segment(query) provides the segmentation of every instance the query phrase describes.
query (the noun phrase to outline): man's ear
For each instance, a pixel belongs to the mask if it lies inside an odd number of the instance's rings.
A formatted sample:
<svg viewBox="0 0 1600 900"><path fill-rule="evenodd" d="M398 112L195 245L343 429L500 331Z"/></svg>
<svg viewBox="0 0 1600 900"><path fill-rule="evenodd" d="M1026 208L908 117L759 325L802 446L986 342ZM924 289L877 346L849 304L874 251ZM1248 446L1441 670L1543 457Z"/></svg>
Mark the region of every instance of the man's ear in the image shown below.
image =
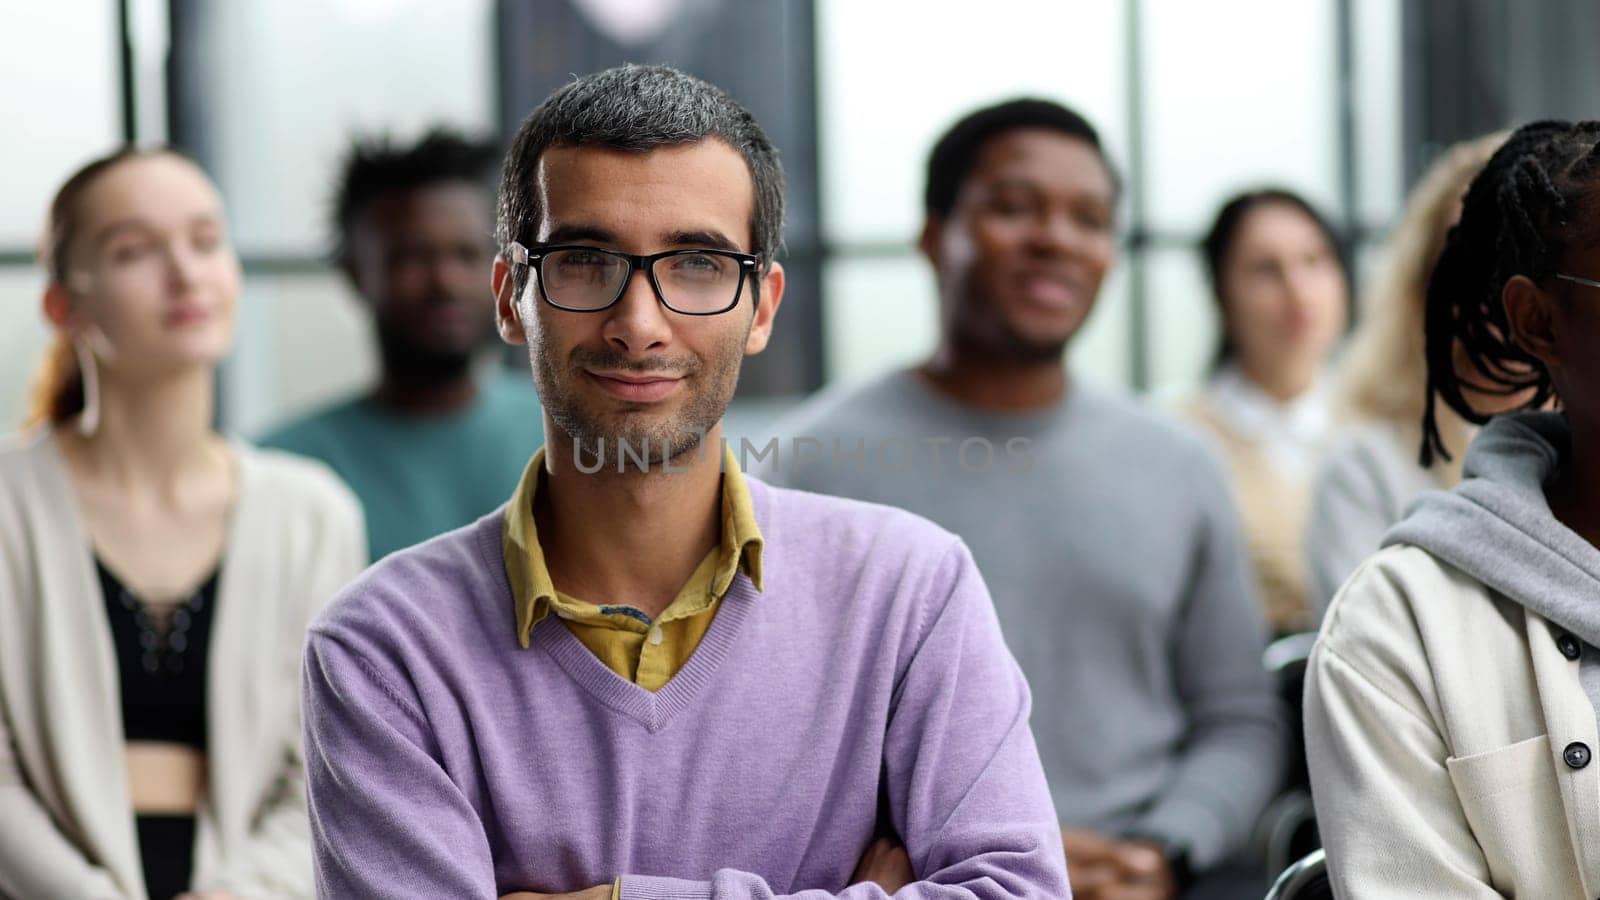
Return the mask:
<svg viewBox="0 0 1600 900"><path fill-rule="evenodd" d="M335 263L361 304L370 308L379 300L373 295L382 291L368 288L382 288L381 284L369 286L371 271L375 263L382 258L381 240L373 231L366 213L360 213L344 232Z"/></svg>
<svg viewBox="0 0 1600 900"><path fill-rule="evenodd" d="M781 303L785 286L785 273L781 263L774 262L766 274L759 277L760 281L759 299L752 324L746 340L745 353L749 355L760 353L768 343L776 313Z"/></svg>
<svg viewBox="0 0 1600 900"><path fill-rule="evenodd" d="M1562 331L1564 324L1559 298L1553 293L1541 288L1531 279L1523 275L1517 275L1508 280L1502 291L1502 302L1512 338L1516 345L1540 361L1548 368L1560 367L1562 360Z"/></svg>
<svg viewBox="0 0 1600 900"><path fill-rule="evenodd" d="M944 223L943 218L930 213L926 216L918 238L917 245L920 251L928 260L935 271L939 271L940 261L940 244Z"/></svg>
<svg viewBox="0 0 1600 900"><path fill-rule="evenodd" d="M367 303L366 295L362 288L361 282L352 255L346 250L336 261L336 266L342 274L350 288L363 303Z"/></svg>
<svg viewBox="0 0 1600 900"><path fill-rule="evenodd" d="M515 289L514 267L503 255L497 254L493 262L491 273L491 286L495 301L497 330L502 340L509 344L516 345L526 344L528 340L518 303L519 298Z"/></svg>

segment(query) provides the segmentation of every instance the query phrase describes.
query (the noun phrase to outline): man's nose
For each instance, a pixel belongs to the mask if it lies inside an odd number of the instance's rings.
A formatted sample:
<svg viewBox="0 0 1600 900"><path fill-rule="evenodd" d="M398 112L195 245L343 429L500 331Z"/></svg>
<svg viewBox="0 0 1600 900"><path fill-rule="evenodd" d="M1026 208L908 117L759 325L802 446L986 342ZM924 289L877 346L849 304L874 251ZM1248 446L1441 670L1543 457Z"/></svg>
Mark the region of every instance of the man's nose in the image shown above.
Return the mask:
<svg viewBox="0 0 1600 900"><path fill-rule="evenodd" d="M617 302L604 313L607 317L603 330L605 341L614 348L625 353L638 353L667 346L671 341L672 330L671 313L660 301L646 271L637 269L631 273Z"/></svg>

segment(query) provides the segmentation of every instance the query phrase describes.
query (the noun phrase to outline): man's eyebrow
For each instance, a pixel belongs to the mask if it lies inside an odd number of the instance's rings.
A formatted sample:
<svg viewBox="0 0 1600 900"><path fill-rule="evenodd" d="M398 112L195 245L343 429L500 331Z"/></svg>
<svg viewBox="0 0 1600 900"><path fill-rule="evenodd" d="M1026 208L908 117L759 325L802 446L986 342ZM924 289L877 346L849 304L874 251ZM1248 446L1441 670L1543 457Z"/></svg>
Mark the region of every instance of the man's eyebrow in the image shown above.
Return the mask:
<svg viewBox="0 0 1600 900"><path fill-rule="evenodd" d="M607 229L597 225L587 224L561 225L553 229L541 243L548 245L575 242L589 242L614 246L616 242L616 235Z"/></svg>
<svg viewBox="0 0 1600 900"><path fill-rule="evenodd" d="M1004 174L994 177L989 183L990 187L998 189L1022 189L1040 191L1043 187L1035 180L1021 175L1009 174Z"/></svg>
<svg viewBox="0 0 1600 900"><path fill-rule="evenodd" d="M987 184L990 191L1020 191L1035 194L1044 194L1049 192L1049 188L1033 179L1018 175L999 175ZM1074 193L1077 197L1114 207L1116 203L1115 190L1108 193L1095 188L1086 188L1081 190L1074 189Z"/></svg>
<svg viewBox="0 0 1600 900"><path fill-rule="evenodd" d="M671 248L695 247L743 252L743 248L721 232L713 229L682 229L664 233L660 239L663 246ZM588 242L615 247L620 243L615 233L604 227L592 224L572 224L555 227L541 243L547 245L575 242Z"/></svg>
<svg viewBox="0 0 1600 900"><path fill-rule="evenodd" d="M681 230L668 233L663 238L663 244L674 247L699 247L744 252L738 244L720 232L713 230Z"/></svg>

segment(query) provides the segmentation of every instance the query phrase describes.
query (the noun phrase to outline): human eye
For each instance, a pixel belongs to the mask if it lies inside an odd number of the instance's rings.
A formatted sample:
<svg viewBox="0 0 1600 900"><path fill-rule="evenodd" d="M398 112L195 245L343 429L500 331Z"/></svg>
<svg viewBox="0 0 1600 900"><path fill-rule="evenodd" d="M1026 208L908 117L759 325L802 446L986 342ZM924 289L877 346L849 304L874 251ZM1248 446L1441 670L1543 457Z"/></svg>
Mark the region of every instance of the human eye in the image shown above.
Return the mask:
<svg viewBox="0 0 1600 900"><path fill-rule="evenodd" d="M732 265L732 260L717 254L699 252L681 254L666 258L673 276L681 278L690 278L702 280L713 280L721 278Z"/></svg>
<svg viewBox="0 0 1600 900"><path fill-rule="evenodd" d="M198 251L204 253L213 253L223 248L226 242L224 234L221 228L210 225L197 228L191 235L191 244Z"/></svg>
<svg viewBox="0 0 1600 900"><path fill-rule="evenodd" d="M108 248L108 257L113 263L120 264L135 263L153 256L157 249L157 243L153 238L145 236L127 238L116 241Z"/></svg>
<svg viewBox="0 0 1600 900"><path fill-rule="evenodd" d="M692 271L715 271L721 268L721 258L715 255L707 253L684 254L673 258L675 267Z"/></svg>
<svg viewBox="0 0 1600 900"><path fill-rule="evenodd" d="M597 250L579 248L561 251L557 256L558 263L564 267L577 268L590 268L607 266L609 260L607 255Z"/></svg>
<svg viewBox="0 0 1600 900"><path fill-rule="evenodd" d="M1334 257L1332 251L1327 249L1319 249L1305 255L1303 262L1307 267L1313 268L1328 267L1332 265L1334 261Z"/></svg>
<svg viewBox="0 0 1600 900"><path fill-rule="evenodd" d="M1077 223L1085 229L1097 232L1107 232L1111 230L1112 224L1112 218L1108 210L1094 207L1079 207L1073 215Z"/></svg>
<svg viewBox="0 0 1600 900"><path fill-rule="evenodd" d="M988 206L991 211L1002 216L1020 216L1032 213L1037 205L1032 198L1018 191L999 191L992 195Z"/></svg>
<svg viewBox="0 0 1600 900"><path fill-rule="evenodd" d="M627 266L623 260L597 249L577 247L550 252L545 258L543 273L552 283L560 285L597 285L610 283L620 268Z"/></svg>

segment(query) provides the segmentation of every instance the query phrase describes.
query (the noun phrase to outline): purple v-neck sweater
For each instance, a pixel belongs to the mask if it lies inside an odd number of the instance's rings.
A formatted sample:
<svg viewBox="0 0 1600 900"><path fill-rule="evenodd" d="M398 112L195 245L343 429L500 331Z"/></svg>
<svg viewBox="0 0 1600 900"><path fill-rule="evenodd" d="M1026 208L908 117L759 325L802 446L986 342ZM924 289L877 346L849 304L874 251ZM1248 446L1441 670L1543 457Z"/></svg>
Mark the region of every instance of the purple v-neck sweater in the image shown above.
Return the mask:
<svg viewBox="0 0 1600 900"><path fill-rule="evenodd" d="M621 880L623 899L884 897L877 885L848 882L874 832L889 828L904 841L919 881L895 895L902 898L1068 897L1069 892L1058 826L1029 726L1029 689L1001 637L987 591L964 544L936 526L901 510L769 487L749 480L764 547L764 593L740 573L691 659L664 688L653 694L612 673L554 616L537 624L528 650L519 648L502 556L502 512L384 560L343 591L312 627L305 660L304 718L318 892L327 897L493 898L509 891L566 892Z"/></svg>

